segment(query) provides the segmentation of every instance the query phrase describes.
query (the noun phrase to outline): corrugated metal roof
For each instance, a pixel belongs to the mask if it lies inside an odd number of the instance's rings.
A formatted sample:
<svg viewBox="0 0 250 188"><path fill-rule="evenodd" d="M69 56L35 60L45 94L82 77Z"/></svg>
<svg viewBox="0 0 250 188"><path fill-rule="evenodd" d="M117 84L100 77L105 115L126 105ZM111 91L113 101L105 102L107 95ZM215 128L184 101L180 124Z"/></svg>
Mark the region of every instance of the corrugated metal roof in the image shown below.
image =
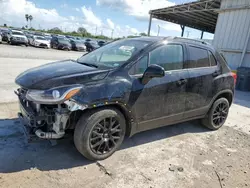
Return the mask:
<svg viewBox="0 0 250 188"><path fill-rule="evenodd" d="M178 24L182 25L201 30L207 32L214 33L215 31L218 14L217 10L220 10L221 0L200 0L202 1L198 1L164 8L152 10L149 12L152 16L154 18L167 21Z"/></svg>

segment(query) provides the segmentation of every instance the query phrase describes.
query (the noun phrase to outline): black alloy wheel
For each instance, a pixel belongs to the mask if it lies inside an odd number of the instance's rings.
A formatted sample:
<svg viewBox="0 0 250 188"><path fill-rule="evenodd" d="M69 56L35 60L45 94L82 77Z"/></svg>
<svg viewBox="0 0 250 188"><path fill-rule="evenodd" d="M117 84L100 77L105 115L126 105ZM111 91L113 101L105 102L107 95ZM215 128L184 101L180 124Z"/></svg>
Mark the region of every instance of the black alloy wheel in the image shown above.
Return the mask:
<svg viewBox="0 0 250 188"><path fill-rule="evenodd" d="M82 115L80 119L79 119L75 128L74 135L74 142L77 149L83 156L91 160L101 160L105 159L110 156L119 148L123 141L125 136L126 130L126 121L124 116L118 109L111 107L106 108L94 109Z"/></svg>
<svg viewBox="0 0 250 188"><path fill-rule="evenodd" d="M96 154L100 155L105 154L112 150L114 148L115 148L118 143L118 142L121 137L121 126L118 120L114 117L107 117L109 118L105 118L96 124L93 129L90 136L89 141L91 150Z"/></svg>
<svg viewBox="0 0 250 188"><path fill-rule="evenodd" d="M208 128L212 130L216 130L220 128L225 122L227 118L229 110L230 105L229 104L228 100L225 98L218 98L213 104L206 116L206 117L201 120L202 124Z"/></svg>
<svg viewBox="0 0 250 188"><path fill-rule="evenodd" d="M215 109L213 115L213 123L217 126L221 126L219 125L223 124L227 117L229 107L225 104L227 103L219 103L217 107Z"/></svg>

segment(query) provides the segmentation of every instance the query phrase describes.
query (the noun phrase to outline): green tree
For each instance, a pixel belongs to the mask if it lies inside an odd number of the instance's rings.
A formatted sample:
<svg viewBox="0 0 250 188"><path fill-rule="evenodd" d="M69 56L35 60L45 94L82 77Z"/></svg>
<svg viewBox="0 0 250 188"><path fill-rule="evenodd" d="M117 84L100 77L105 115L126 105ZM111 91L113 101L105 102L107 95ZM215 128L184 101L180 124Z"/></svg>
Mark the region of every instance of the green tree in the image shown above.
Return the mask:
<svg viewBox="0 0 250 188"><path fill-rule="evenodd" d="M79 33L83 35L84 35L88 32L87 31L84 27L79 27L77 31Z"/></svg>
<svg viewBox="0 0 250 188"><path fill-rule="evenodd" d="M139 36L147 36L147 34L143 32L139 34L141 35Z"/></svg>
<svg viewBox="0 0 250 188"><path fill-rule="evenodd" d="M25 18L27 22L27 24L28 26L29 16L28 14L25 14Z"/></svg>

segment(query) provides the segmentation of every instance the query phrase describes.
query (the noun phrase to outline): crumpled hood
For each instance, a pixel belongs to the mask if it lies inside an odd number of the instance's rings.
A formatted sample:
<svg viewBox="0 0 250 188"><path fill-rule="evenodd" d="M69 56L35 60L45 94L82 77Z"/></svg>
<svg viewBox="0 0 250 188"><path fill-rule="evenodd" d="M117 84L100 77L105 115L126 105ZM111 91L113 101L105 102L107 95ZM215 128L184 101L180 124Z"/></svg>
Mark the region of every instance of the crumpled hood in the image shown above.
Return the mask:
<svg viewBox="0 0 250 188"><path fill-rule="evenodd" d="M106 76L107 70L102 70L92 67L87 66L80 64L75 61L71 60L65 60L61 61L47 64L41 66L30 69L22 73L16 78L15 82L19 85L24 88L41 90L48 89L55 87L64 86L62 85L80 84L92 80L93 77L100 79L103 77L99 76L95 76L99 74Z"/></svg>

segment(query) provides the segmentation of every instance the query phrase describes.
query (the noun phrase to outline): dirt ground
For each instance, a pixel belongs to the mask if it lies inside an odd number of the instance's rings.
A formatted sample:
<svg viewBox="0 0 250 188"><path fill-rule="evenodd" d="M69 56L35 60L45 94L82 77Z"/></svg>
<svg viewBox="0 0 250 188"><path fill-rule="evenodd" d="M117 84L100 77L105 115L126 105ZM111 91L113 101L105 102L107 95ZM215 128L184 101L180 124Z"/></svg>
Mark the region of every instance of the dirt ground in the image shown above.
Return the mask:
<svg viewBox="0 0 250 188"><path fill-rule="evenodd" d="M30 144L25 144L20 128L20 123L16 118L0 120L0 187L6 188L9 187L13 188L18 187L26 188L49 187L75 187L102 188L109 187L128 188L132 187L155 188L218 188L224 187L233 188L250 187L250 93L237 92L235 100L230 110L230 114L226 123L219 131L210 131L202 127L198 121L194 121L186 123L174 125L140 133L135 135L131 138L126 139L120 150L106 160L95 162L88 161L77 152L71 139L63 140L59 141L57 145L52 147L48 141L41 141Z"/></svg>

